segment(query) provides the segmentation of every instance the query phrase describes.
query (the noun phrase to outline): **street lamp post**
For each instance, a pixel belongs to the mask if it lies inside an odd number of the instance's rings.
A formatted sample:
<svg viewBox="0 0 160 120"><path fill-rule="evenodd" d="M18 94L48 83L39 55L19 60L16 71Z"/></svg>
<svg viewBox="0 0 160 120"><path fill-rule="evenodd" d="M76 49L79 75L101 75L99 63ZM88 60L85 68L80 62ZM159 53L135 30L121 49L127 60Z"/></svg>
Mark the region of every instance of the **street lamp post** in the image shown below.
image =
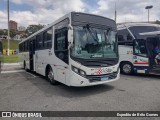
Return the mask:
<svg viewBox="0 0 160 120"><path fill-rule="evenodd" d="M116 0L115 3L115 22L117 22L117 9Z"/></svg>
<svg viewBox="0 0 160 120"><path fill-rule="evenodd" d="M9 0L8 1L7 7L8 9L8 47L7 54L9 57L10 51L10 32L9 19L9 15L10 17L9 13L9 9L10 5L9 4Z"/></svg>
<svg viewBox="0 0 160 120"><path fill-rule="evenodd" d="M149 21L149 15L150 17L149 10L154 7L151 5L149 6L147 6L144 8L148 10L148 23Z"/></svg>

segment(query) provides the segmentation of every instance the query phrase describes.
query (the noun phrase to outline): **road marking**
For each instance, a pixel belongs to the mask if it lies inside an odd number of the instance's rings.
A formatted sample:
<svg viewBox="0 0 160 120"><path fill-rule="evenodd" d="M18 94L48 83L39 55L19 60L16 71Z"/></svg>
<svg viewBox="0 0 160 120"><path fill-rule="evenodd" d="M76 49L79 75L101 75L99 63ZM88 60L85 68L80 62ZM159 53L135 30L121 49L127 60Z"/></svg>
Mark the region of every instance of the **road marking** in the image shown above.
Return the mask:
<svg viewBox="0 0 160 120"><path fill-rule="evenodd" d="M38 77L33 74L28 72L27 72L24 70L15 70L13 71L2 71L1 74L13 73L24 72L30 75L32 77L26 77L29 78L33 78ZM19 77L18 76L18 78L19 78Z"/></svg>
<svg viewBox="0 0 160 120"><path fill-rule="evenodd" d="M1 72L2 74L11 73L24 72L26 70L15 70L13 71L3 71Z"/></svg>
<svg viewBox="0 0 160 120"><path fill-rule="evenodd" d="M31 73L25 71L25 72L34 77L37 77Z"/></svg>

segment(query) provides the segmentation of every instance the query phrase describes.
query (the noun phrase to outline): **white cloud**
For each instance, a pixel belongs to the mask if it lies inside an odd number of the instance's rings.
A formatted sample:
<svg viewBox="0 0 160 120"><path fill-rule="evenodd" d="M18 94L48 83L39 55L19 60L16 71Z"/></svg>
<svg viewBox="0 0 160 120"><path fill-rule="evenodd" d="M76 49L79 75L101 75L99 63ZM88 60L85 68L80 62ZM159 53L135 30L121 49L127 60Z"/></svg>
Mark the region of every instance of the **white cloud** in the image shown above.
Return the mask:
<svg viewBox="0 0 160 120"><path fill-rule="evenodd" d="M34 14L30 11L13 11L11 14L11 19L16 21L22 25L27 26L25 25L33 24L37 24L38 23L37 19L37 15Z"/></svg>
<svg viewBox="0 0 160 120"><path fill-rule="evenodd" d="M153 7L150 11L150 19L151 21L160 19L160 10L159 12L160 5L160 1L158 0L99 0L98 3L98 7L95 11L91 12L94 13L102 15L114 19L115 3L116 1L117 9L117 22L126 22L143 21L147 21L147 10L145 10L145 6L149 5L153 5Z"/></svg>
<svg viewBox="0 0 160 120"><path fill-rule="evenodd" d="M7 15L4 11L0 11L0 29L3 28L7 28Z"/></svg>
<svg viewBox="0 0 160 120"><path fill-rule="evenodd" d="M99 6L98 10L101 11L108 10L109 8L109 4L107 3L110 3L105 1L107 0L99 0L98 4Z"/></svg>
<svg viewBox="0 0 160 120"><path fill-rule="evenodd" d="M20 4L18 5L23 4L27 4L34 7L46 7L50 5L48 4L50 4L52 0L11 0L10 2L17 4Z"/></svg>
<svg viewBox="0 0 160 120"><path fill-rule="evenodd" d="M147 19L147 11L144 9L146 5L151 5L155 6L150 11L151 20L155 20L159 19L160 21L160 14L159 7L160 9L160 4L159 0L131 0L133 1L126 0L98 0L97 5L98 7L94 7L91 5L86 3L85 0L10 0L11 4L14 3L14 4L23 5L28 5L32 7L33 9L29 11L11 11L10 15L10 19L17 21L19 26L24 25L22 26L27 26L31 24L48 24L52 22L65 14L70 12L73 11L79 11L84 12L88 11L88 12L100 15L114 19L114 17L115 1L117 1L117 22L127 22L142 21L146 21ZM0 9L0 28L7 28L7 12L5 11L1 11Z"/></svg>
<svg viewBox="0 0 160 120"><path fill-rule="evenodd" d="M27 26L31 24L48 24L52 22L62 16L72 11L77 11L84 12L85 10L85 4L81 1L83 0L12 0L11 3L11 4L13 3L21 5L26 4L31 6L34 8L30 11L11 11L10 14L10 19L17 21L19 26L24 25L22 26ZM6 11L0 11L0 15L2 19L0 22L0 27L3 28L7 28L7 15Z"/></svg>
<svg viewBox="0 0 160 120"><path fill-rule="evenodd" d="M66 12L75 11L79 11L84 12L85 10L85 6L83 2L81 1L83 0L54 0L56 1L52 3L53 7L53 8L58 9L58 8L62 9L63 12L68 11Z"/></svg>

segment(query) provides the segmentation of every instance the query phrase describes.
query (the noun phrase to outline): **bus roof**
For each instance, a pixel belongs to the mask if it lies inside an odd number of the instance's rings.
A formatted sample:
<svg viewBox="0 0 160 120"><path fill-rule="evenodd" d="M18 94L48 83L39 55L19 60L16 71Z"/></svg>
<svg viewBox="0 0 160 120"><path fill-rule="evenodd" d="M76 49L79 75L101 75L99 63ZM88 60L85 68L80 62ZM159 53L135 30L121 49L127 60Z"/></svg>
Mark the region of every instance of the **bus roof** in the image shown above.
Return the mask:
<svg viewBox="0 0 160 120"><path fill-rule="evenodd" d="M106 23L110 24L108 25L111 26L115 28L117 28L116 25L115 21L109 18L108 18L101 16L92 14L77 12L71 12L67 14L57 20L56 21L52 23L47 26L46 26L40 30L36 32L28 37L22 40L19 44L29 39L42 32L43 31L44 31L58 23L63 20L70 17L72 13L73 16L75 14L75 17L77 13L78 15L79 13L82 17L81 21L82 20L83 20L84 15L87 15L100 17L106 19L107 19L107 22L106 21L105 19L104 23ZM89 21L92 21L91 22L96 20L100 20L98 19L93 20L95 19L93 19ZM96 24L101 23L103 25L102 21L100 21ZM81 22L79 21L81 20L77 21L77 22ZM89 20L87 17L88 22ZM78 20L76 18L74 19Z"/></svg>
<svg viewBox="0 0 160 120"><path fill-rule="evenodd" d="M57 23L61 21L65 18L69 17L70 13L69 13L65 15L54 22L46 26L33 34L26 38L22 40L19 44L31 38L45 30L46 30L51 27Z"/></svg>

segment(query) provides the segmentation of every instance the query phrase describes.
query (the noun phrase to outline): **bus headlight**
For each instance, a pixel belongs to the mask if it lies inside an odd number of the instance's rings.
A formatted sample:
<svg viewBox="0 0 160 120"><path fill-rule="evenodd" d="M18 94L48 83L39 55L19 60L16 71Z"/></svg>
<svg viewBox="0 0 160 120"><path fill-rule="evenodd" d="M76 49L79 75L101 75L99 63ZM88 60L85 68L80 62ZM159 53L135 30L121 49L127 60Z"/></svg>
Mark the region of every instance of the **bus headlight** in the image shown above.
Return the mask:
<svg viewBox="0 0 160 120"><path fill-rule="evenodd" d="M86 76L86 72L73 66L71 68L73 69L71 70L78 74L84 77Z"/></svg>
<svg viewBox="0 0 160 120"><path fill-rule="evenodd" d="M81 70L79 71L81 72L79 72L81 76L86 76L85 72Z"/></svg>
<svg viewBox="0 0 160 120"><path fill-rule="evenodd" d="M78 68L72 66L72 70L76 73L78 73L79 69L78 71Z"/></svg>

